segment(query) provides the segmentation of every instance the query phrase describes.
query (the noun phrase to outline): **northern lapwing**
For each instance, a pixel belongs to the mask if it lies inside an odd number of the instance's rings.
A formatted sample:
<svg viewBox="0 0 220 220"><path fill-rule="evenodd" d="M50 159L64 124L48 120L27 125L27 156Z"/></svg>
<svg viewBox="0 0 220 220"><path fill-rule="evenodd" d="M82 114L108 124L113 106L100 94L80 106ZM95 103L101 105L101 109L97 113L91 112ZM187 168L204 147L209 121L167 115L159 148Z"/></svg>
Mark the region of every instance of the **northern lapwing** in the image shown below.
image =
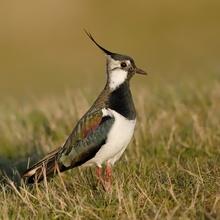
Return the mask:
<svg viewBox="0 0 220 220"><path fill-rule="evenodd" d="M53 151L40 161L29 168L23 175L24 178L28 178L28 183L40 182L46 177L62 172L81 165L88 166L95 165L96 167L97 176L104 190L107 190L102 175L101 166L106 163L106 178L108 182L108 185L111 185L111 167L122 155L130 141L133 135L136 122L136 112L131 93L129 84L130 80L135 73L146 75L146 72L136 67L134 60L130 57L125 55L110 52L99 45L94 39L91 34L86 31L87 36L106 54L107 82L103 90L92 106L79 121L68 138L64 143L63 146Z"/></svg>

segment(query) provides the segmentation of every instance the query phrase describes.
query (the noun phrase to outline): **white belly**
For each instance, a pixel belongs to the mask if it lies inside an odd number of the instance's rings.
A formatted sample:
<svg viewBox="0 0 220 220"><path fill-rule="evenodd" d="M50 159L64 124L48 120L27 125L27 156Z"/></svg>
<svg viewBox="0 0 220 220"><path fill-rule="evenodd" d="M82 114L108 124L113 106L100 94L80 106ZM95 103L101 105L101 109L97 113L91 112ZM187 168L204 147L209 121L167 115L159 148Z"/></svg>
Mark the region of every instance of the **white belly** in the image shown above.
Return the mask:
<svg viewBox="0 0 220 220"><path fill-rule="evenodd" d="M135 120L128 120L113 110L109 109L103 111L104 114L113 116L116 119L107 137L106 143L103 145L93 158L86 162L85 165L92 165L94 164L100 167L104 163L110 164L112 165L120 158L130 141L133 135L134 130L136 122L136 118Z"/></svg>

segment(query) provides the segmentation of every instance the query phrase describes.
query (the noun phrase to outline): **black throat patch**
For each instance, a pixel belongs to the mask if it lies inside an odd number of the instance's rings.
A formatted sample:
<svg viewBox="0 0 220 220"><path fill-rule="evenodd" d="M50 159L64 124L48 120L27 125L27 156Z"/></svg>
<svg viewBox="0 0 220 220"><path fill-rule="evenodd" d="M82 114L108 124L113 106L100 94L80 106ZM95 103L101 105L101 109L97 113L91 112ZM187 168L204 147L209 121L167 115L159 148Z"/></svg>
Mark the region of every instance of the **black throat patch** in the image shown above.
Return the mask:
<svg viewBox="0 0 220 220"><path fill-rule="evenodd" d="M136 112L133 101L132 96L130 90L129 82L127 81L121 85L109 95L108 103L108 107L113 110L114 110L123 116L130 120L134 120L136 117Z"/></svg>

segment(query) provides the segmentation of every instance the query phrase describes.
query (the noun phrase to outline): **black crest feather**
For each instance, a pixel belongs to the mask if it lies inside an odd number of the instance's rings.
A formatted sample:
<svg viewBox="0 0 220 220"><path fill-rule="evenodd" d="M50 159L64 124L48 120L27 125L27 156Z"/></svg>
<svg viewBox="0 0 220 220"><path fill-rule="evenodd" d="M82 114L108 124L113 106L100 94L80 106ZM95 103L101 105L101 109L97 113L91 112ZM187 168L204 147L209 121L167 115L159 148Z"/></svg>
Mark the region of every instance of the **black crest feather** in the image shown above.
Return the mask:
<svg viewBox="0 0 220 220"><path fill-rule="evenodd" d="M92 33L87 32L84 28L84 30L88 36L101 50L108 55L112 55L115 54L107 50L101 46L96 42L91 34Z"/></svg>

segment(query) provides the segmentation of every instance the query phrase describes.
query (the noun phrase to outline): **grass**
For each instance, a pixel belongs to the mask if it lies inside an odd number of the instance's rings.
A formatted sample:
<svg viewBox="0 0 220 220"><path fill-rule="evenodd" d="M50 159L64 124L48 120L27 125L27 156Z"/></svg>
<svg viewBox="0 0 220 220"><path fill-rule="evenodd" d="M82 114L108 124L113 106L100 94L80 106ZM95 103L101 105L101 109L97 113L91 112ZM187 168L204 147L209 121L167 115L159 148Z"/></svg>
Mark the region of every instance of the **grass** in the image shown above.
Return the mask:
<svg viewBox="0 0 220 220"><path fill-rule="evenodd" d="M68 91L64 97L47 97L40 99L33 97L19 103L13 100L3 103L0 108L0 173L1 177L0 188L0 219L137 219L220 219L220 213L220 84L218 79L210 79L208 75L206 80L196 84L197 79L170 84L159 82L160 87L155 88L151 85L141 87L133 89L135 103L138 114L138 122L133 139L121 160L117 162L113 168L113 188L110 194L104 192L96 179L94 168L76 168L36 185L28 186L19 178L30 162L34 163L44 155L62 144L65 139L69 134L79 118L88 108L95 98L95 94L86 94L81 91Z"/></svg>

